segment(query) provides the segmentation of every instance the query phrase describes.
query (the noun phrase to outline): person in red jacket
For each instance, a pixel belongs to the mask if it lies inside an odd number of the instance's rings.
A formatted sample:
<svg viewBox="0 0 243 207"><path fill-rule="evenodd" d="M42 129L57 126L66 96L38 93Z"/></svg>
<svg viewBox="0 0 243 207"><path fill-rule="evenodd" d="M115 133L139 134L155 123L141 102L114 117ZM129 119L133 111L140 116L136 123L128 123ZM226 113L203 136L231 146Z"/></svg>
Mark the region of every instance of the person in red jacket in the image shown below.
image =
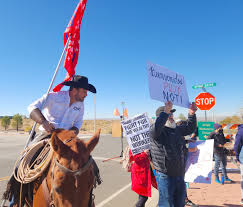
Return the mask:
<svg viewBox="0 0 243 207"><path fill-rule="evenodd" d="M157 185L156 180L150 167L150 159L149 150L145 150L145 151L139 154L133 156L131 152L131 150L129 150L129 161L132 162L131 169L131 178L132 184L131 189L139 195L138 201L137 202L135 206L138 207L145 207L145 204L149 196L150 198L151 196L151 185L152 183L153 187L157 188Z"/></svg>

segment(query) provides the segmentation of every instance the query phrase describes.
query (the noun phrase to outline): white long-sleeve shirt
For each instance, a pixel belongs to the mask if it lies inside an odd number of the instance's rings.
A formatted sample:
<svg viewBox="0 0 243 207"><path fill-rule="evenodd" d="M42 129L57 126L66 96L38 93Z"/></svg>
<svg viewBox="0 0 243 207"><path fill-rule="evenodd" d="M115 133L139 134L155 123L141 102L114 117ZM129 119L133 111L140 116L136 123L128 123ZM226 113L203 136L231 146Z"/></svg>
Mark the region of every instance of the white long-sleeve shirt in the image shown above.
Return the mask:
<svg viewBox="0 0 243 207"><path fill-rule="evenodd" d="M70 102L69 91L62 91L58 92L53 92L49 93L49 95L45 104L43 108L42 106L46 98L46 94L41 98L37 100L28 106L28 110L30 114L34 109L38 108L38 109L42 110L42 113L46 119L48 121L53 124L55 128L60 128L69 129L74 126L80 129L83 121L84 107L84 106L83 102L77 102L73 103L70 107ZM41 125L38 130L45 131L43 127Z"/></svg>

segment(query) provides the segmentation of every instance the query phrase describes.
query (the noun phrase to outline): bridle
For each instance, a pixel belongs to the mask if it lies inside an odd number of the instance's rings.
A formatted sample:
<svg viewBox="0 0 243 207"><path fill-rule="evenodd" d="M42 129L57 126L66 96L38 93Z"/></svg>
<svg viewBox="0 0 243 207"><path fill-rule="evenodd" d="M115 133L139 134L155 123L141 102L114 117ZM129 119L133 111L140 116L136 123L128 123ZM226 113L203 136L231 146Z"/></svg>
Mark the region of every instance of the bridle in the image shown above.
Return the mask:
<svg viewBox="0 0 243 207"><path fill-rule="evenodd" d="M48 206L55 207L54 203L53 194L53 190L55 189L54 178L54 169L56 165L60 170L66 174L70 174L70 175L74 176L75 180L75 185L77 188L77 183L78 176L80 176L90 168L94 161L92 157L93 156L90 156L88 161L80 168L76 170L71 170L60 164L56 158L52 158L54 159L54 163L52 167L51 174L51 192L48 187L46 177L43 181L43 191L47 207Z"/></svg>
<svg viewBox="0 0 243 207"><path fill-rule="evenodd" d="M55 165L59 167L60 170L67 174L70 174L75 177L75 180L77 176L81 176L85 171L89 169L89 168L93 162L93 159L91 155L89 158L89 159L86 164L83 164L85 165L81 168L77 170L71 170L60 164L56 158L54 158L54 164L52 170L53 171L54 169L54 167ZM53 172L51 173L53 174Z"/></svg>

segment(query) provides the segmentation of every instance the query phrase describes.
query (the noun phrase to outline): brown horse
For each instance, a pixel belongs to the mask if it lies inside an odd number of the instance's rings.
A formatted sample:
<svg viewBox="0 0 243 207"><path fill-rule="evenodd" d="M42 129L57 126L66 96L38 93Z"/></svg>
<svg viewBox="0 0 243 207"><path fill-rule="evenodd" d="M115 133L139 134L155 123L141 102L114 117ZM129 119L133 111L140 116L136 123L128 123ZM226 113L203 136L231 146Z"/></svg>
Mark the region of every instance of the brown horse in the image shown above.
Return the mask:
<svg viewBox="0 0 243 207"><path fill-rule="evenodd" d="M46 177L39 186L35 188L33 195L33 207L47 207L51 206L60 207L87 207L91 206L94 207L94 203L92 201L92 191L95 180L93 169L93 160L90 154L97 144L99 140L100 133L100 129L86 142L78 139L72 131L59 129L51 135L51 145L53 149L53 157Z"/></svg>

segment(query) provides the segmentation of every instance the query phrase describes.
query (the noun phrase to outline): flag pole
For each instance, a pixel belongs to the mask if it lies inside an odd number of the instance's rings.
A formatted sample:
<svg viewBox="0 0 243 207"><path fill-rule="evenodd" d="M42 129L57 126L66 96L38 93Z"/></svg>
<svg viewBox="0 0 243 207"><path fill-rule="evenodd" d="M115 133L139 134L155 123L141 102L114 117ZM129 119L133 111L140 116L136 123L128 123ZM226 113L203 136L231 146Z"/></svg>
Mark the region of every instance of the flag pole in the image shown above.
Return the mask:
<svg viewBox="0 0 243 207"><path fill-rule="evenodd" d="M58 63L54 74L50 84L47 92L47 96L41 108L43 108L43 107L45 104L49 95L49 93L52 87L58 71L60 67L60 65L64 56L65 52L66 49L70 40L71 36L71 34L70 34L65 46L62 53ZM32 128L27 141L25 147L25 149L32 140L31 139L34 133L37 123L35 122ZM6 200L3 200L1 204L1 207L4 207L6 202ZM10 177L14 176L13 175L13 172L12 175Z"/></svg>
<svg viewBox="0 0 243 207"><path fill-rule="evenodd" d="M49 95L50 91L52 87L58 71L60 67L60 65L62 61L67 47L71 37L71 34L70 34L65 46L62 53L56 68L55 71L55 72L52 78L51 82L47 91L47 95L41 108L42 109L44 105L45 105ZM35 130L37 123L35 122L33 126L29 135L29 137L26 143L25 147L25 149L28 145L32 140L31 139L35 131Z"/></svg>

